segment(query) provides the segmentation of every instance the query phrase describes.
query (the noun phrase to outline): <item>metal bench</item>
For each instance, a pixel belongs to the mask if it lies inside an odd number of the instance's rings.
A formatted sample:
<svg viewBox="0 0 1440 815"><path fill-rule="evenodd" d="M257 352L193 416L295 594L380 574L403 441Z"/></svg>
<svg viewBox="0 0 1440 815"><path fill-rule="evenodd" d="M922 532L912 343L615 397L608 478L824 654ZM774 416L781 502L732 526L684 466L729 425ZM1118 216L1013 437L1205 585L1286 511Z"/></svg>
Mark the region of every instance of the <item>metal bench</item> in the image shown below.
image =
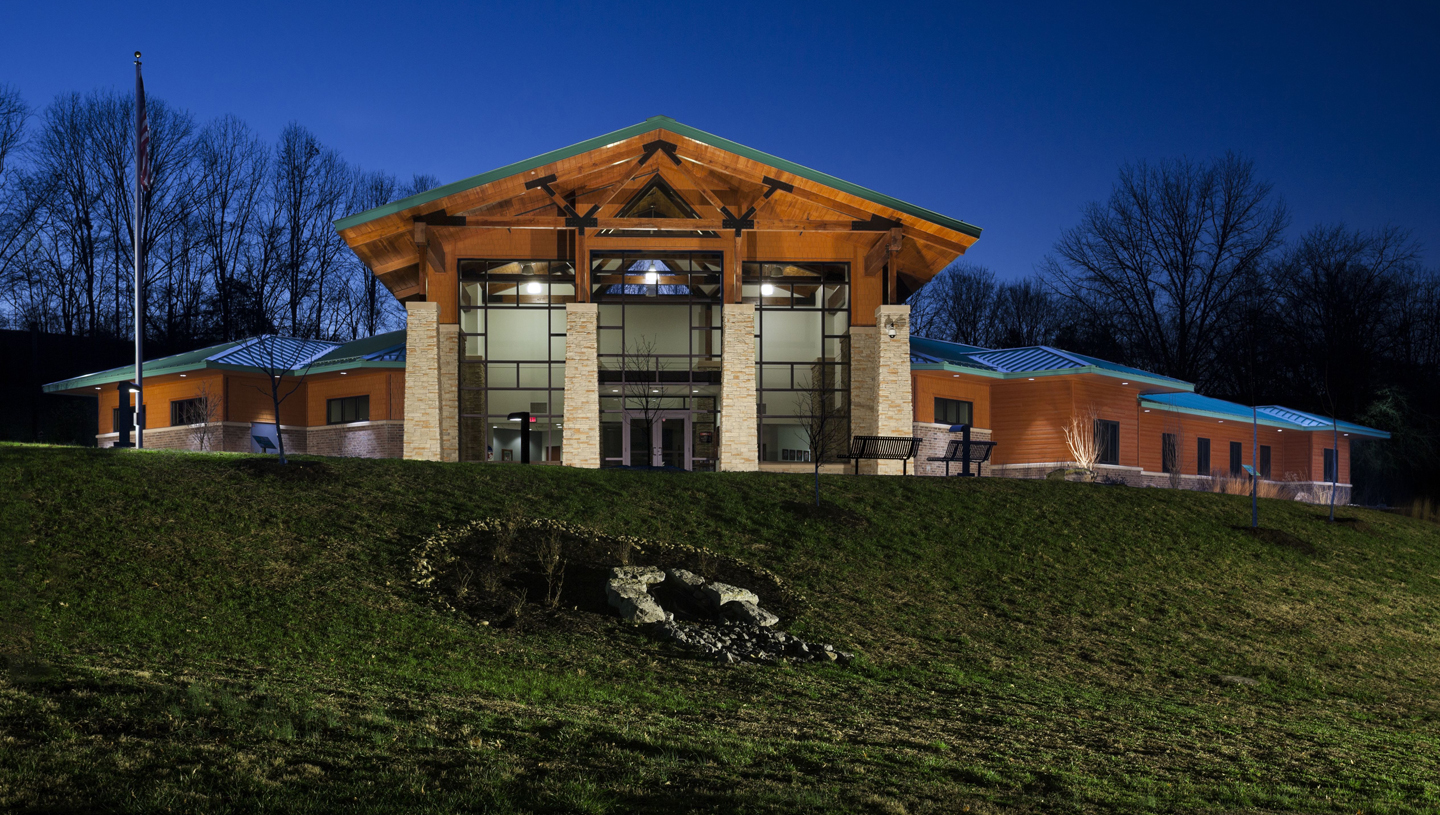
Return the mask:
<svg viewBox="0 0 1440 815"><path fill-rule="evenodd" d="M902 460L902 474L908 474L908 460L916 457L921 439L908 437L854 436L848 453L840 456L841 460L855 460L855 474L858 474L859 460Z"/></svg>
<svg viewBox="0 0 1440 815"><path fill-rule="evenodd" d="M988 461L995 446L994 441L970 440L970 425L956 425L951 427L951 432L958 432L962 434L962 438L949 441L945 454L937 457L928 457L927 462L945 462L945 476L949 476L950 463L957 462L962 464L961 476L978 476L980 470L978 466ZM970 470L970 464L976 465L976 470L973 474Z"/></svg>

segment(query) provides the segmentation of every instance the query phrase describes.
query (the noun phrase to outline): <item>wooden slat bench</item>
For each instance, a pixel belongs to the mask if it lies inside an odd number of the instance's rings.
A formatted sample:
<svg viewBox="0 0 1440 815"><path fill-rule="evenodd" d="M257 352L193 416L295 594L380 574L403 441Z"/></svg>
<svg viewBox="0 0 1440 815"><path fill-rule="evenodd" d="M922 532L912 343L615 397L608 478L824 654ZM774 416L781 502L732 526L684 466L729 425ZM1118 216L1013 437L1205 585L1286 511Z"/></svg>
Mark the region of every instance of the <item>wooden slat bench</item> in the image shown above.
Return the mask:
<svg viewBox="0 0 1440 815"><path fill-rule="evenodd" d="M916 457L921 440L917 438L905 437L854 436L848 453L839 457L843 460L855 460L855 472L858 476L859 460L902 460L902 474L908 474L908 460Z"/></svg>
<svg viewBox="0 0 1440 815"><path fill-rule="evenodd" d="M996 442L979 440L957 439L948 442L945 455L936 457L928 457L927 462L945 462L945 476L949 476L950 463L954 462L963 464L960 476L979 476L979 466L989 460ZM972 473L969 467L976 464L976 470Z"/></svg>

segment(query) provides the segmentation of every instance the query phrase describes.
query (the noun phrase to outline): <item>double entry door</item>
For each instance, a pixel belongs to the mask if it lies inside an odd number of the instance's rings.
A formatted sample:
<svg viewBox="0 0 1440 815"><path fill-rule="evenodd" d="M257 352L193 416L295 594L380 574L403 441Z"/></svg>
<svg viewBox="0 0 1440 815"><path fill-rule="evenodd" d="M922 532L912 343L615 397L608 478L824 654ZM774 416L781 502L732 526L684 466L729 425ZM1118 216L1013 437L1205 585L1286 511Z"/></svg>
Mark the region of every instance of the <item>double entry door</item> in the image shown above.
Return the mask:
<svg viewBox="0 0 1440 815"><path fill-rule="evenodd" d="M667 411L651 412L627 411L623 425L625 458L623 463L627 466L641 466L672 467L690 470L692 457L690 425L691 419L689 411Z"/></svg>

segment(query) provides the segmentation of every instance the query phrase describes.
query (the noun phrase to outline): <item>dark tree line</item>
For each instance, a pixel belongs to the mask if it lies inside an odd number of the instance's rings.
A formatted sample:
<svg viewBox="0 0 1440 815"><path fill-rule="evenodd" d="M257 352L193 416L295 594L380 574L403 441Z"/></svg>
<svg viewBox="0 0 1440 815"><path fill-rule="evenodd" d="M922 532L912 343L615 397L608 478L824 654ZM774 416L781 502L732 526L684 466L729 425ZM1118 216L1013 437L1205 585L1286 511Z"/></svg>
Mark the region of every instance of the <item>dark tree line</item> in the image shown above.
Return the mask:
<svg viewBox="0 0 1440 815"><path fill-rule="evenodd" d="M311 338L348 339L400 326L404 314L336 235L332 221L438 185L433 177L417 176L402 185L392 175L352 166L300 124L290 123L272 145L232 115L201 123L189 113L147 96L154 182L146 196L139 240L144 259L147 344L170 353L271 331ZM127 338L133 336L134 96L105 90L61 95L40 111L30 108L16 89L0 85L0 326L93 338Z"/></svg>
<svg viewBox="0 0 1440 815"><path fill-rule="evenodd" d="M1362 444L1356 454L1357 480L1367 500L1404 500L1414 491L1440 495L1440 341L1440 272L1419 267L1420 248L1403 229L1356 230L1335 223L1291 235L1288 211L1249 161L1231 154L1209 162L1175 161L1124 166L1108 199L1085 206L1077 225L1063 233L1036 278L1001 284L988 269L966 262L954 263L912 299L914 330L924 336L989 347L1049 344L1194 382L1200 392L1249 404L1280 403L1390 430L1394 441Z"/></svg>

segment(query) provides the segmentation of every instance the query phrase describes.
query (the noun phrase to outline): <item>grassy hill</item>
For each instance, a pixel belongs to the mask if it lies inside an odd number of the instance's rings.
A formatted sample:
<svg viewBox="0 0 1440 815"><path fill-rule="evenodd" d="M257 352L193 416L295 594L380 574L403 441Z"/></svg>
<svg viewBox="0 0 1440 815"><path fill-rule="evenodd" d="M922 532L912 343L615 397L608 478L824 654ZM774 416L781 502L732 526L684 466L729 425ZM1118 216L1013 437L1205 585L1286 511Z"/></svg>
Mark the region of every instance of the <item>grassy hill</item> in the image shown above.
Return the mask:
<svg viewBox="0 0 1440 815"><path fill-rule="evenodd" d="M0 445L0 810L180 812L666 812L1162 812L1167 811L1436 812L1440 801L1440 526L1347 507L1333 526L1311 505L1263 501L1264 538L1248 535L1249 500L1221 495L1050 482L826 477L823 490L838 511L816 517L802 510L812 482L805 476L643 473L310 458L285 471L249 457ZM611 617L569 609L600 586L567 582L558 612L533 609L508 628L445 612L411 585L411 549L438 529L489 516L563 519L608 532L700 546L774 570L810 601L784 628L861 654L851 666L721 666L676 650Z"/></svg>

